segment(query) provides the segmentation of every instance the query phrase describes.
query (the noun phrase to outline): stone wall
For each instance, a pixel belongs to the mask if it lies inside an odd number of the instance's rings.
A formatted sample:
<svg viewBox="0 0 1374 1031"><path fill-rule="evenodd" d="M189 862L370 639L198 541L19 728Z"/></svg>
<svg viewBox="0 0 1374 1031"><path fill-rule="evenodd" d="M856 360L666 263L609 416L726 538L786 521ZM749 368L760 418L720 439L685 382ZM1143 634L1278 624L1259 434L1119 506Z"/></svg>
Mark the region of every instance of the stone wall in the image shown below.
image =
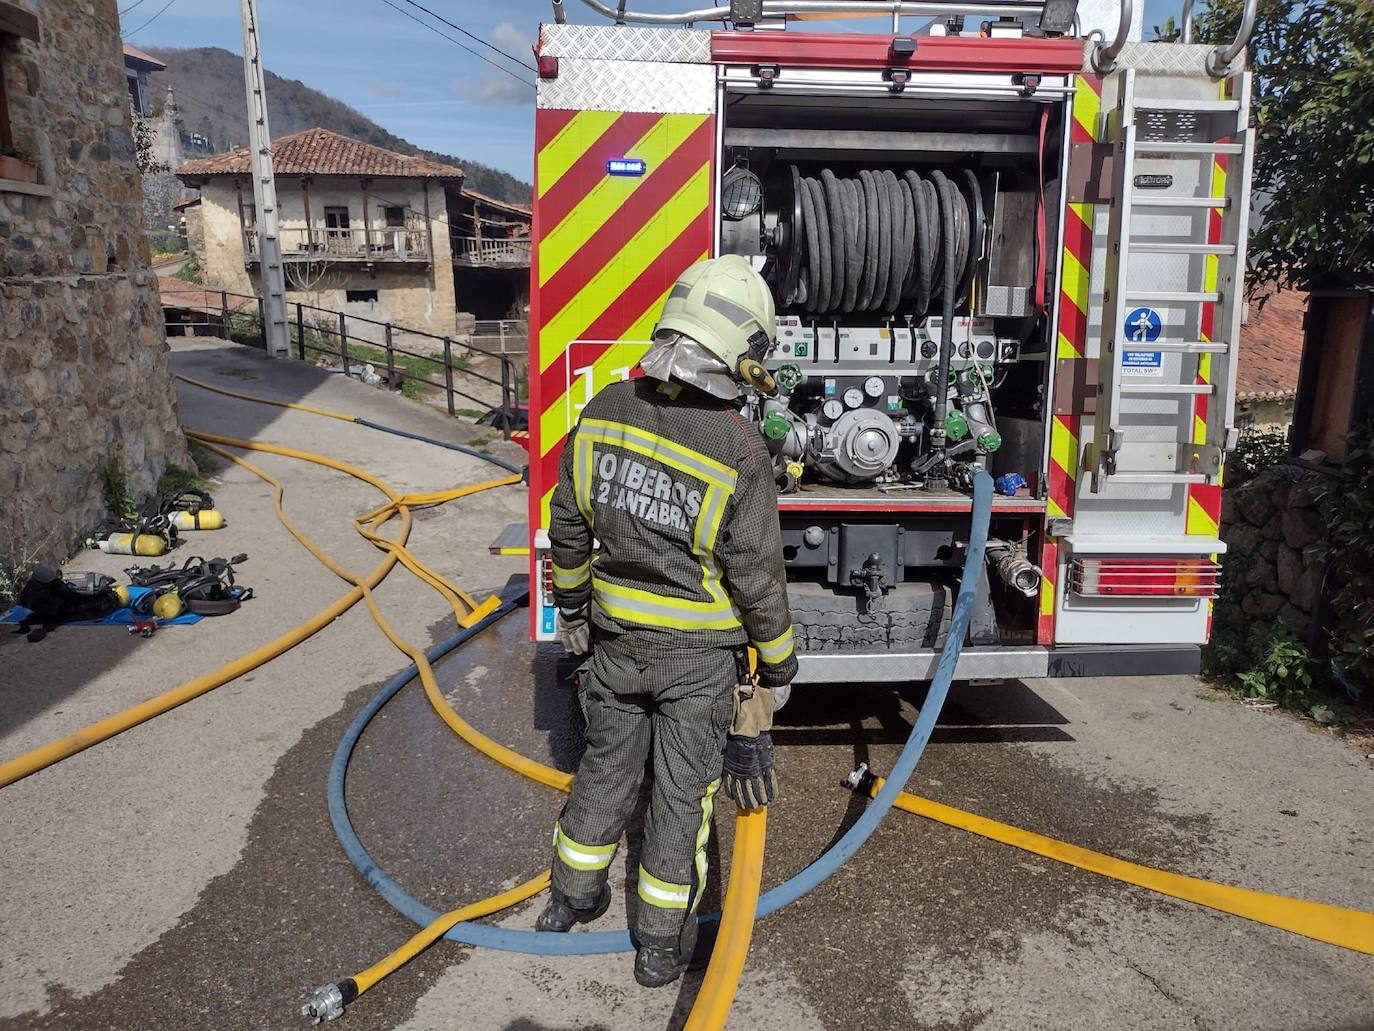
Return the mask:
<svg viewBox="0 0 1374 1031"><path fill-rule="evenodd" d="M1308 634L1321 593L1324 565L1317 552L1325 530L1315 497L1320 476L1284 464L1264 471L1240 487L1224 491L1221 535L1229 547L1224 561L1243 574L1244 584L1240 605L1244 614L1258 621L1285 620L1303 637Z"/></svg>
<svg viewBox="0 0 1374 1031"><path fill-rule="evenodd" d="M124 463L132 493L149 492L167 464L190 464L179 420L154 275L150 271L115 0L60 4L17 0L40 18L40 41L21 40L3 52L5 83L17 152L38 169L39 189L27 192L0 189L0 562L8 564L63 557L104 515L99 466L110 455Z"/></svg>

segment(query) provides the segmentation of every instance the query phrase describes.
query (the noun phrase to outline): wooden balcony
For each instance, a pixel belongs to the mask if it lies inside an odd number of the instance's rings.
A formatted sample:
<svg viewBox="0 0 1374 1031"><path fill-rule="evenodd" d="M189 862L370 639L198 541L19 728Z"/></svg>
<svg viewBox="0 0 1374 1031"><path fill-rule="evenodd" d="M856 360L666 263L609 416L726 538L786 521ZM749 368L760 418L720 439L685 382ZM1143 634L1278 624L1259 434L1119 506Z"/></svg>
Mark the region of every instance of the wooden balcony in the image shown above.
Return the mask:
<svg viewBox="0 0 1374 1031"><path fill-rule="evenodd" d="M429 233L422 229L399 227L384 227L365 230L361 228L327 229L286 228L280 232L283 260L288 263L397 264L430 265ZM256 230L247 230L244 234L245 264L252 265L258 262Z"/></svg>
<svg viewBox="0 0 1374 1031"><path fill-rule="evenodd" d="M480 268L514 269L529 268L531 261L531 243L528 238L492 239L453 236L452 240L454 264L459 267Z"/></svg>

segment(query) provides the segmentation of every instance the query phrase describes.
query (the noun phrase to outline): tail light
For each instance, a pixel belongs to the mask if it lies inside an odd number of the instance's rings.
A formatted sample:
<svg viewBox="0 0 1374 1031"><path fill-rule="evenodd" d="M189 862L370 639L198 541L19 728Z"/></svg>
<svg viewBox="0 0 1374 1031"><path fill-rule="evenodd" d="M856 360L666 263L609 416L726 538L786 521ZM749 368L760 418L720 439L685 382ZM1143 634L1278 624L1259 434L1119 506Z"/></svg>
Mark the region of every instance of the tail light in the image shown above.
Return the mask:
<svg viewBox="0 0 1374 1031"><path fill-rule="evenodd" d="M550 552L542 552L538 560L538 566L542 597L552 602L554 586L553 577L553 561Z"/></svg>
<svg viewBox="0 0 1374 1031"><path fill-rule="evenodd" d="M1081 596L1133 598L1174 597L1216 598L1220 584L1220 564L1207 558L1195 556L1179 557L1094 556L1073 558L1069 572L1069 590Z"/></svg>

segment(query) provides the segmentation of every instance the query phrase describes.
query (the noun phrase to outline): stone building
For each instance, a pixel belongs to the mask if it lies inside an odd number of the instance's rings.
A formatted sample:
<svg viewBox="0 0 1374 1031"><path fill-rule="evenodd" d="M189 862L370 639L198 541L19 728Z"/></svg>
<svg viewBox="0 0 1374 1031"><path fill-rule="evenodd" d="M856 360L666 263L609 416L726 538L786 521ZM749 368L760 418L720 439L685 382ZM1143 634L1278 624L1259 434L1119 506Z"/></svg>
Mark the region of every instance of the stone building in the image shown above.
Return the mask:
<svg viewBox="0 0 1374 1031"><path fill-rule="evenodd" d="M127 43L122 45L123 63L130 105L135 115L146 117L151 114L152 100L148 78L150 72L166 70L166 63Z"/></svg>
<svg viewBox="0 0 1374 1031"><path fill-rule="evenodd" d="M450 199L449 217L455 268L456 294L460 311L478 320L527 319L530 286L529 275L531 252L531 211L529 207L496 200L464 186L459 196Z"/></svg>
<svg viewBox="0 0 1374 1031"><path fill-rule="evenodd" d="M1303 346L1303 322L1307 301L1307 292L1293 289L1275 291L1248 305L1248 315L1242 327L1236 386L1236 425L1243 430L1285 432L1292 421Z"/></svg>
<svg viewBox="0 0 1374 1031"><path fill-rule="evenodd" d="M273 140L273 159L288 299L384 323L392 322L439 335L453 335L457 330L452 253L448 237L448 196L462 190L462 169L400 154L317 128ZM248 151L242 149L186 162L176 170L184 184L201 189L200 229L204 239L202 262L206 281L242 293L258 292L257 228ZM351 331L362 336L366 322L350 322Z"/></svg>
<svg viewBox="0 0 1374 1031"><path fill-rule="evenodd" d="M474 319L519 316L528 300L530 211L464 190L462 169L388 150L317 127L274 140L272 148L288 299L382 323L391 323L443 336L471 332ZM202 191L195 232L203 241L202 260L206 281L238 292L257 293L258 274L256 216L247 150L241 149L183 163L176 171L183 183ZM349 318L350 334L368 336L367 323Z"/></svg>
<svg viewBox="0 0 1374 1031"><path fill-rule="evenodd" d="M5 157L0 173L0 563L9 568L39 559L61 558L105 515L99 468L109 458L122 464L134 495L150 491L166 465L190 463L180 426L157 290L142 229L141 195L115 0L93 0L85 4L0 0L0 146Z"/></svg>

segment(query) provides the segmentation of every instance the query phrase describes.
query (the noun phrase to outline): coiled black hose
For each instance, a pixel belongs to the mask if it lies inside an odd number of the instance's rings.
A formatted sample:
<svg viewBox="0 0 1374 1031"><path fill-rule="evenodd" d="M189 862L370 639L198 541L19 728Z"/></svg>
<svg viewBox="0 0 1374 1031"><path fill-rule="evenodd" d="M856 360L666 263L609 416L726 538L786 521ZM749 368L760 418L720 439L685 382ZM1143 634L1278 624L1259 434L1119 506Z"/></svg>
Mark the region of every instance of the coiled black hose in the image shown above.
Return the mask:
<svg viewBox="0 0 1374 1031"><path fill-rule="evenodd" d="M908 316L914 323L926 318L937 299L946 315L967 301L980 254L985 222L978 175L967 168L957 172L905 170L899 175L890 169L862 169L847 179L825 167L816 178L798 175L801 225L790 227L801 264L794 301L810 314L831 316L865 313Z"/></svg>

